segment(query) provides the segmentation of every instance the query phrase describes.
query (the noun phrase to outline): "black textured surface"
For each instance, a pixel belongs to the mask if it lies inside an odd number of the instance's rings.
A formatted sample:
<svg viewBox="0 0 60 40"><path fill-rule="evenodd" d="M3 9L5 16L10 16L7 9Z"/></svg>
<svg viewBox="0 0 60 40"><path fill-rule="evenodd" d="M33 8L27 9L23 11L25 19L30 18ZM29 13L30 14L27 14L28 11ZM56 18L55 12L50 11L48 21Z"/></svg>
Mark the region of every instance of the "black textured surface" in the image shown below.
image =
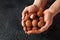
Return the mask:
<svg viewBox="0 0 60 40"><path fill-rule="evenodd" d="M56 15L56 18L55 16L54 21L51 27L45 32L41 34L35 35L26 35L23 30L21 24L21 14L22 10L26 7L25 6L29 5L33 3L33 0L0 0L0 40L60 40L60 14ZM54 1L50 0L49 0L45 8L45 9L49 7Z"/></svg>

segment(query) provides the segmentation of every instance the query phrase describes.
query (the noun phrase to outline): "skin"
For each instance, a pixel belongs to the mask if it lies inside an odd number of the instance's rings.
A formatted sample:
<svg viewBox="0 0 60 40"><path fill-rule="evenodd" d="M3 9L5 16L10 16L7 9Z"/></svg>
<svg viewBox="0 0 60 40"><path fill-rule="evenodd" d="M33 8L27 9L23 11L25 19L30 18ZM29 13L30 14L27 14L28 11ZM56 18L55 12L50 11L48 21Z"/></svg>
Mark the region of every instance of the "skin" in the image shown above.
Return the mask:
<svg viewBox="0 0 60 40"><path fill-rule="evenodd" d="M45 8L44 7L45 4L42 3L46 2L45 1L47 2L47 0L44 0L46 1L42 0L34 0L34 3L31 5L27 7L26 6L22 13L22 27L23 25L24 27L23 26L23 31L24 29L25 33L30 34L38 34L43 32L47 30L48 30L48 29L52 24L54 16L58 14L59 11L60 13L60 0L56 0L49 8L44 11L44 20L46 23L41 29L32 31L33 30L29 31L25 31L27 30L26 27L27 26L24 26L24 21L23 23L24 19L23 21L24 18L26 13L29 12L29 13L33 12L37 12L41 6L42 4L44 5L41 7ZM37 6L34 6L35 5ZM33 11L32 12L32 10L33 10Z"/></svg>

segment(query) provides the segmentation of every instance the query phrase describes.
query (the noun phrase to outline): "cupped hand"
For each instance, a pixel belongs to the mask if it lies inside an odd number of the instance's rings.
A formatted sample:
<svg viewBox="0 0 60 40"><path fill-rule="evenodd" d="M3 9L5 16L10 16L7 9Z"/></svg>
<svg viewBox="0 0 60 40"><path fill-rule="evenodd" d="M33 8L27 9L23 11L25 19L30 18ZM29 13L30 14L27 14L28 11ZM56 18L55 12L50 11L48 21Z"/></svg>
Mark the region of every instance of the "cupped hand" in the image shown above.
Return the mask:
<svg viewBox="0 0 60 40"><path fill-rule="evenodd" d="M23 28L23 29L25 32L26 34L27 30L27 29L25 25L25 20L24 20L26 13L34 13L38 11L38 7L35 5L31 5L27 7L26 6L22 13L22 23L21 21Z"/></svg>
<svg viewBox="0 0 60 40"><path fill-rule="evenodd" d="M48 9L43 12L44 13L44 17L45 25L38 30L30 31L27 32L27 34L38 34L43 32L47 30L48 30L48 28L52 25L53 19L53 15Z"/></svg>

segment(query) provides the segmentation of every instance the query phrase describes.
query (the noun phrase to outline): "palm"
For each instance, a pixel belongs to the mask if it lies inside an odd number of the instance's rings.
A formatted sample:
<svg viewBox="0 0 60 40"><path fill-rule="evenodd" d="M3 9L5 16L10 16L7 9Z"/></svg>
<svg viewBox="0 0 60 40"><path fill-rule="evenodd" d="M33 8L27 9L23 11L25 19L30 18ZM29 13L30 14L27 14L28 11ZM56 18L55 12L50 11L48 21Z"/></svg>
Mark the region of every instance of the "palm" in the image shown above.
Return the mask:
<svg viewBox="0 0 60 40"><path fill-rule="evenodd" d="M27 12L30 13L34 13L38 11L38 9L35 5L31 5L27 7L23 10L22 15L22 25L25 32L26 32L27 28L26 30L25 21L24 23L25 16Z"/></svg>
<svg viewBox="0 0 60 40"><path fill-rule="evenodd" d="M41 29L33 31L26 32L29 34L37 34L41 33L45 31L49 28L52 23L53 19L53 17L52 13L51 13L47 10L45 10L44 13L44 20L46 24L42 27L41 28Z"/></svg>

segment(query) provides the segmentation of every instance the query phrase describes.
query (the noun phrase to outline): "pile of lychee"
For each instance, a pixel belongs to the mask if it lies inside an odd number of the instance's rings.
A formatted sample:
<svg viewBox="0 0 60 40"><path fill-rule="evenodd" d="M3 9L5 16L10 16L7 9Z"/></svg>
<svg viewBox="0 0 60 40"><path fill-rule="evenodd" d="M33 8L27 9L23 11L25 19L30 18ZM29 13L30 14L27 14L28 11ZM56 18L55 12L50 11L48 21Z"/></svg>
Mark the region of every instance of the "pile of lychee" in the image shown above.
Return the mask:
<svg viewBox="0 0 60 40"><path fill-rule="evenodd" d="M26 13L24 20L25 20L25 24L27 29L27 31L32 30L37 30L44 26L45 25L44 18L43 9L41 7L38 12L34 13Z"/></svg>

